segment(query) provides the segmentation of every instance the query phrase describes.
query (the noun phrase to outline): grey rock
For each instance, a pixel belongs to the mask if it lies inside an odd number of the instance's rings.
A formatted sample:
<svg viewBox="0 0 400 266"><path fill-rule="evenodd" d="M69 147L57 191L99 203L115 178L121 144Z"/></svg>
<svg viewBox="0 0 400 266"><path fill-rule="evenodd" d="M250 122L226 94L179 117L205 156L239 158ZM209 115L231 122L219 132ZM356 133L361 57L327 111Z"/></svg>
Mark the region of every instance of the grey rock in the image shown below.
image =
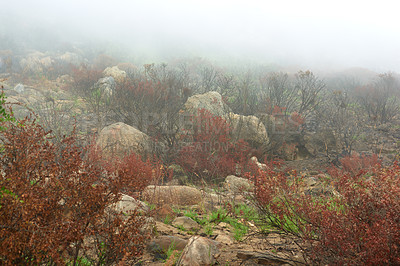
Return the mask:
<svg viewBox="0 0 400 266"><path fill-rule="evenodd" d="M23 84L19 83L14 87L14 90L19 93L23 93L25 90L25 86Z"/></svg>
<svg viewBox="0 0 400 266"><path fill-rule="evenodd" d="M94 86L95 89L99 89L103 97L110 97L114 93L116 85L114 78L110 76L107 77L101 78L100 78Z"/></svg>
<svg viewBox="0 0 400 266"><path fill-rule="evenodd" d="M216 261L215 257L219 254L218 242L203 237L197 236L193 236L189 241L182 253L181 256L176 264L178 266L189 265L187 266L208 265L215 265Z"/></svg>

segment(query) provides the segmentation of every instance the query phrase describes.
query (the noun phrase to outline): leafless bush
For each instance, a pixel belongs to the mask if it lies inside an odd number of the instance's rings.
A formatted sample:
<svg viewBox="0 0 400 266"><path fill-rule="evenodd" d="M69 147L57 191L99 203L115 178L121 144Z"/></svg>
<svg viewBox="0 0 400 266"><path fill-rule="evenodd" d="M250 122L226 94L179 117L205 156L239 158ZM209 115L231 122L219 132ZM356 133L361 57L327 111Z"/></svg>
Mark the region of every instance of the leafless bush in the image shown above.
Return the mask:
<svg viewBox="0 0 400 266"><path fill-rule="evenodd" d="M369 119L374 122L383 123L391 120L398 113L400 109L399 92L399 84L398 80L394 77L393 73L385 73L379 75L377 79L371 83L365 86L358 88L356 92L357 92L358 99L360 104L368 115Z"/></svg>
<svg viewBox="0 0 400 266"><path fill-rule="evenodd" d="M262 109L271 115L275 106L285 109L285 114L290 113L294 110L296 106L296 102L297 92L294 86L287 73L279 72L274 72L272 73L264 74L261 76L259 81L261 86L261 97L265 106L259 109Z"/></svg>
<svg viewBox="0 0 400 266"><path fill-rule="evenodd" d="M307 70L308 71L300 71L296 74L296 78L295 87L299 94L300 99L299 100L299 104L298 113L304 116L306 116L319 104L321 100L319 94L325 86L324 82L313 74L311 71Z"/></svg>

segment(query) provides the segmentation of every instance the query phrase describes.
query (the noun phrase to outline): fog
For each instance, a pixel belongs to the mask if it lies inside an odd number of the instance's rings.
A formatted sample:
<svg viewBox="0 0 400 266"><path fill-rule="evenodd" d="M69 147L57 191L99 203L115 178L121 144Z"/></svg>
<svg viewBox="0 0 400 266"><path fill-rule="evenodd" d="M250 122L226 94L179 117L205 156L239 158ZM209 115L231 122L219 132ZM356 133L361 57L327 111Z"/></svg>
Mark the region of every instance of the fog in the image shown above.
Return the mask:
<svg viewBox="0 0 400 266"><path fill-rule="evenodd" d="M41 50L51 49L58 44L67 42L80 47L90 47L93 51L110 53L122 60L142 62L168 60L178 57L203 57L224 62L241 61L295 66L307 68L338 69L348 67L362 67L381 72L390 70L400 72L400 15L395 1L262 1L253 0L239 1L213 0L193 1L175 0L171 1L153 0L144 1L102 0L93 1L73 0L16 0L12 1L2 0L1 6L0 45L2 49L16 46Z"/></svg>

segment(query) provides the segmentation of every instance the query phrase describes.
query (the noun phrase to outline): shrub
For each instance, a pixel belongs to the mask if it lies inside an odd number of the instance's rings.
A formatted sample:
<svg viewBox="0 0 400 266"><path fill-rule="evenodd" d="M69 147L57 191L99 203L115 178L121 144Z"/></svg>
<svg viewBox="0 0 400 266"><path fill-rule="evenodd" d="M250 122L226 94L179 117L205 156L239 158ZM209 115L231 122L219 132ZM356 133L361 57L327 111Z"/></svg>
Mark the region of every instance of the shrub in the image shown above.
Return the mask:
<svg viewBox="0 0 400 266"><path fill-rule="evenodd" d="M389 72L381 74L371 83L365 86L356 88L356 95L360 104L369 117L369 119L375 123L384 123L389 121L393 119L399 111L399 97L398 93L399 83L394 74Z"/></svg>
<svg viewBox="0 0 400 266"><path fill-rule="evenodd" d="M270 166L263 170L259 169L254 173L248 175L255 183L255 201L263 215L264 223L279 229L287 234L300 238L297 242L306 254L309 262L320 264L341 265L345 264L360 265L398 265L400 261L400 167L396 164L384 169L378 166L372 167L368 170L361 170L356 173L337 169L331 172L330 180L338 192L331 196L312 197L301 192L304 184L303 179L293 172L289 175Z"/></svg>
<svg viewBox="0 0 400 266"><path fill-rule="evenodd" d="M190 92L187 86L187 80L182 72L169 69L166 64L157 65L151 64L144 66L144 72L136 71L133 73L121 84L117 88L113 97L114 112L126 123L137 128L157 140L161 141L166 144L167 151L165 161L172 162L176 157L177 136L180 129L180 112Z"/></svg>
<svg viewBox="0 0 400 266"><path fill-rule="evenodd" d="M244 140L233 141L230 136L231 129L229 123L221 117L212 115L208 110L200 109L197 116L192 117L193 126L193 130L190 134L183 136L183 140L187 145L180 150L180 154L178 162L187 172L191 173L200 179L211 180L217 180L225 177L230 174L240 174L244 169L243 167L247 161L250 151L249 145Z"/></svg>
<svg viewBox="0 0 400 266"><path fill-rule="evenodd" d="M77 92L78 92L80 96L85 97L90 97L92 93L92 89L94 84L102 77L102 72L101 70L93 69L86 65L82 65L79 67L72 67L72 77L74 80L72 84L72 89Z"/></svg>
<svg viewBox="0 0 400 266"><path fill-rule="evenodd" d="M5 130L4 124L8 122L14 122L15 120L16 119L12 116L12 112L6 109L8 108L5 106L7 97L5 95L3 91L4 89L3 85L1 85L0 100L0 132Z"/></svg>
<svg viewBox="0 0 400 266"><path fill-rule="evenodd" d="M107 214L107 207L115 203L120 199L121 191L128 181L126 177L104 167L100 156L86 156L89 148L82 149L77 143L76 137L72 135L64 138L59 142L51 143L47 132L38 124L28 118L16 124L8 123L6 131L1 134L4 149L0 157L2 165L2 174L0 178L0 187L9 192L1 194L0 203L0 258L1 264L10 265L64 264L69 263L75 265L84 258L92 263L101 264L109 264L134 257L141 253L147 234L140 231L145 219L134 212L128 217ZM143 189L139 184L137 190Z"/></svg>
<svg viewBox="0 0 400 266"><path fill-rule="evenodd" d="M364 154L360 155L356 153L351 154L353 155L346 156L340 159L340 162L345 172L352 174L357 174L362 170L369 170L374 167L379 166L380 166L381 162L376 154L373 154L369 156Z"/></svg>
<svg viewBox="0 0 400 266"><path fill-rule="evenodd" d="M166 168L163 166L162 162L155 158L152 160L148 159L144 162L139 155L133 153L128 155L121 159L116 159L111 162L113 163L108 163L108 168L114 173L118 173L118 180L123 186L123 192L129 194L133 196L151 184L156 184L164 179L169 179L171 172L168 172Z"/></svg>
<svg viewBox="0 0 400 266"><path fill-rule="evenodd" d="M74 93L81 97L85 101L88 106L89 111L95 114L96 118L96 125L98 132L102 129L105 119L110 112L110 103L111 105L110 94L113 93L106 90L100 86L96 85L97 81L102 77L102 71L92 68L86 65L82 65L78 68L74 67L72 70L72 76L74 80L71 85Z"/></svg>

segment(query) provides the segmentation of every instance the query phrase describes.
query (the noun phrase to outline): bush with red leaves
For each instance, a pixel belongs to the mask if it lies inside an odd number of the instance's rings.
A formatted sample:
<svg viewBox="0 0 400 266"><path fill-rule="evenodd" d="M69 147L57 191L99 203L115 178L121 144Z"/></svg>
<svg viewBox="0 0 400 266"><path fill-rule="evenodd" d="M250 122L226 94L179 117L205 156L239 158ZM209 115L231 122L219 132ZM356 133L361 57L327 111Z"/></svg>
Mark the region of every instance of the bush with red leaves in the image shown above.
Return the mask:
<svg viewBox="0 0 400 266"><path fill-rule="evenodd" d="M100 156L85 156L89 149L81 149L74 135L66 137L59 142L52 143L47 132L39 125L28 118L17 123L8 123L5 130L1 135L3 147L0 157L2 168L0 179L0 186L5 193L0 194L0 264L9 265L36 265L44 263L48 265L63 265L67 263L77 265L81 259L97 264L109 264L136 257L142 252L145 241L148 235L141 231L145 221L136 211L128 217L109 214L108 207L120 200L122 189L128 185L139 192L149 180L153 179L155 175L147 164L142 165L147 171L139 176L141 181L130 181L125 174L117 171L111 172L105 168ZM127 157L139 166L137 157ZM132 173L131 180L138 176Z"/></svg>
<svg viewBox="0 0 400 266"><path fill-rule="evenodd" d="M150 184L157 185L158 181L170 179L171 176L161 161L155 158L144 161L142 159L139 155L133 153L128 155L121 159L116 159L106 165L110 172L118 174L118 182L121 182L122 191L126 194L133 196L138 195L138 192L140 192Z"/></svg>
<svg viewBox="0 0 400 266"><path fill-rule="evenodd" d="M228 122L224 119L218 116L212 115L208 110L200 109L197 116L192 117L193 127L193 134L186 135L183 140L188 144L180 150L180 155L177 162L188 172L192 174L199 179L210 180L216 180L224 178L228 175L233 174L238 174L243 173L250 151L249 145L243 140L235 141L230 137L231 128Z"/></svg>
<svg viewBox="0 0 400 266"><path fill-rule="evenodd" d="M345 172L347 172L352 174L356 174L360 171L364 169L364 170L368 170L372 168L381 164L381 162L376 154L373 154L369 156L364 154L360 155L356 153L351 154L353 155L346 156L340 159L340 162Z"/></svg>
<svg viewBox="0 0 400 266"><path fill-rule="evenodd" d="M384 168L379 165L371 165L368 170L362 169L352 172L335 168L330 171L330 183L336 188L336 193L315 197L303 193L304 186L303 177L299 177L295 172L284 173L270 165L265 169L259 169L248 176L255 184L255 193L254 200L263 215L264 224L268 224L300 239L298 243L305 253L309 263L335 265L400 265L400 168L397 164Z"/></svg>

